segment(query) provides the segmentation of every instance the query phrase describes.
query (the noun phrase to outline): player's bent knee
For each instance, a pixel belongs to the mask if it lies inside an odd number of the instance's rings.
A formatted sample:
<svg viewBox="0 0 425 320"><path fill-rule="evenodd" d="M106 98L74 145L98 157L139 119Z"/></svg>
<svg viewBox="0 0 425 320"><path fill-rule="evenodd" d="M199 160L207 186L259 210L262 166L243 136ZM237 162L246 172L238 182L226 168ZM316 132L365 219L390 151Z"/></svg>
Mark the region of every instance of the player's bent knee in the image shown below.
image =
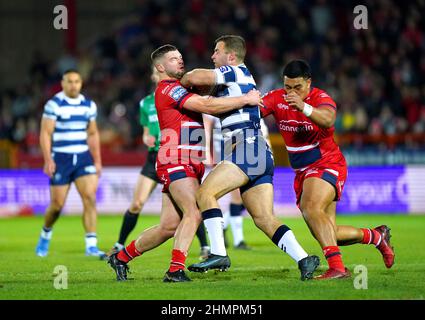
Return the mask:
<svg viewBox="0 0 425 320"><path fill-rule="evenodd" d="M59 214L63 207L65 202L61 200L52 198L54 199L51 200L50 207L51 211L56 212Z"/></svg>
<svg viewBox="0 0 425 320"><path fill-rule="evenodd" d="M317 202L316 202L312 200L305 200L307 201L302 201L300 205L300 208L304 216L307 217L312 215L316 215L321 213L320 207Z"/></svg>
<svg viewBox="0 0 425 320"><path fill-rule="evenodd" d="M197 223L198 226L202 221L202 219L201 215L198 210L194 210L186 213L186 216L193 221Z"/></svg>
<svg viewBox="0 0 425 320"><path fill-rule="evenodd" d="M201 187L197 192L195 196L196 197L196 201L199 207L208 207L210 202L214 201L214 196L210 194L204 189Z"/></svg>
<svg viewBox="0 0 425 320"><path fill-rule="evenodd" d="M205 195L204 191L200 188L200 190L199 188L195 195L196 201L198 205L204 201Z"/></svg>
<svg viewBox="0 0 425 320"><path fill-rule="evenodd" d="M137 202L133 202L130 207L130 212L133 213L135 212L140 213L143 208L144 205L145 204L139 201Z"/></svg>
<svg viewBox="0 0 425 320"><path fill-rule="evenodd" d="M82 195L82 200L85 205L87 205L94 206L96 202L96 194L94 193L92 194L86 194Z"/></svg>
<svg viewBox="0 0 425 320"><path fill-rule="evenodd" d="M164 239L168 239L174 236L175 233L177 229L178 225L160 225L159 232L160 236Z"/></svg>

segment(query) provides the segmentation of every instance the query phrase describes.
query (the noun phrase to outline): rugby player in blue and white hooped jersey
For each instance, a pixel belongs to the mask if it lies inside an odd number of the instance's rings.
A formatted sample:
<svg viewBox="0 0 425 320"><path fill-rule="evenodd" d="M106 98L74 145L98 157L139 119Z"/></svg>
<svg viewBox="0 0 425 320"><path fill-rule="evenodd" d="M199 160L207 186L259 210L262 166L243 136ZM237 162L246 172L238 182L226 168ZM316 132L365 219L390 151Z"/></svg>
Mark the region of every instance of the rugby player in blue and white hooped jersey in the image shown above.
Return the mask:
<svg viewBox="0 0 425 320"><path fill-rule="evenodd" d="M98 185L98 180L102 167L101 162L99 134L96 123L97 108L95 103L81 94L82 82L81 75L75 70L68 70L63 75L61 85L63 90L57 94L46 103L41 123L40 138L40 144L44 160L44 171L49 177L51 199L45 214L45 220L36 249L36 255L43 257L47 256L52 233L52 228L59 216L66 200L72 182L74 182L77 190L82 199L84 211L83 216L83 223L86 233L85 237L86 255L102 257L105 253L98 249L96 231L97 218L96 201L96 193Z"/></svg>
<svg viewBox="0 0 425 320"><path fill-rule="evenodd" d="M204 272L210 269L216 269L225 270L230 267L230 260L226 251L223 235L223 215L217 201L221 197L233 190L240 188L243 203L255 222L256 226L260 229L281 249L288 254L296 261L301 272L301 279L312 279L314 271L319 264L319 258L315 256L309 256L299 244L290 228L278 220L273 214L273 186L272 182L274 167L271 151L261 133L259 106L251 107L247 106L241 109L229 112L220 116L224 145L222 159L206 178L197 193L197 202L210 238L211 254L206 260L188 267L189 271ZM188 73L180 81L185 87L200 86L216 86L218 96L239 96L256 87L256 83L244 62L246 51L245 41L241 36L227 35L219 38L215 41L215 47L212 59L216 69L196 69Z"/></svg>
<svg viewBox="0 0 425 320"><path fill-rule="evenodd" d="M224 237L226 247L227 247L226 234L229 224L231 228L233 237L233 245L235 249L248 250L251 248L246 244L243 229L243 219L242 214L245 209L240 193L239 189L236 189L230 192L230 202L229 209L223 212L224 223L223 226L225 232ZM223 138L221 130L221 126L220 119L211 115L203 114L206 142L206 153L207 165L214 165L221 161L222 148ZM263 118L260 122L262 134L269 146L270 146L268 129Z"/></svg>

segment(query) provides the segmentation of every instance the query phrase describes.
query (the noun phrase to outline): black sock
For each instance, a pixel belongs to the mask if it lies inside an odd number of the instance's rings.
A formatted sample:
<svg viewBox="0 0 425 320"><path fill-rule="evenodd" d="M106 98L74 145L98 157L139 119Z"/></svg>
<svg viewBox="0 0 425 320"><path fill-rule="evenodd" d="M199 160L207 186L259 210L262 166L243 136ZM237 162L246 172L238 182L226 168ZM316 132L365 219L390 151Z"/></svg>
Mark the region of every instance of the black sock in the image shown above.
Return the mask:
<svg viewBox="0 0 425 320"><path fill-rule="evenodd" d="M52 226L51 228L47 228L43 226L42 229L43 231L47 233L51 231L52 231Z"/></svg>
<svg viewBox="0 0 425 320"><path fill-rule="evenodd" d="M124 245L126 240L127 240L128 235L132 232L136 225L138 220L139 214L133 214L128 210L127 210L124 215L123 221L120 232L118 243Z"/></svg>
<svg viewBox="0 0 425 320"><path fill-rule="evenodd" d="M208 245L208 244L206 236L205 227L203 222L202 221L198 228L196 234L200 242L200 246L203 247L209 246Z"/></svg>
<svg viewBox="0 0 425 320"><path fill-rule="evenodd" d="M231 203L230 206L230 216L240 216L242 212L245 208L243 204L235 204Z"/></svg>

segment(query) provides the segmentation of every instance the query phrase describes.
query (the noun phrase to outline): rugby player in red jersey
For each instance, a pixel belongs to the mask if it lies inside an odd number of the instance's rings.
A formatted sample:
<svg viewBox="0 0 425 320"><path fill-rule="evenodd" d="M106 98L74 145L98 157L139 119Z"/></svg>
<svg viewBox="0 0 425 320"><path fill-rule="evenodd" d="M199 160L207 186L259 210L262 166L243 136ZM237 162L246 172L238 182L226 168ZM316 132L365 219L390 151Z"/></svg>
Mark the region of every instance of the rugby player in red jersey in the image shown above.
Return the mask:
<svg viewBox="0 0 425 320"><path fill-rule="evenodd" d="M293 60L286 65L283 72L284 88L271 91L262 98L264 107L261 111L263 117L273 114L281 134L285 142L289 157L290 163L296 174L294 184L296 195L297 203L310 230L321 246L330 268L323 274L314 279L349 278L350 273L343 263L338 245L348 245L356 243L373 244L381 253L387 268L391 268L394 262L394 251L390 244L390 229L384 225L371 229L367 228L363 229L350 226L341 226L336 224L336 201L340 200L347 174L347 165L344 157L333 137L336 114L336 104L333 100L325 91L311 86L311 72L308 63L303 60Z"/></svg>
<svg viewBox="0 0 425 320"><path fill-rule="evenodd" d="M177 48L171 45L164 45L153 52L151 56L153 64L158 71L160 80L155 92L155 101L161 133L161 140L157 158L156 167L158 177L163 183L162 211L159 224L144 231L140 236L121 251L110 256L108 262L115 271L118 281L126 280L128 268L127 263L136 257L160 245L173 236L174 242L170 266L164 277L163 282L180 282L191 281L184 272L186 256L202 217L197 206L195 196L204 173L203 154L205 150L204 131L201 113L218 114L236 109L248 105L257 106L261 100L258 90L252 90L243 96L231 98L222 98L204 97L189 92L180 84L179 80L185 72L183 58Z"/></svg>

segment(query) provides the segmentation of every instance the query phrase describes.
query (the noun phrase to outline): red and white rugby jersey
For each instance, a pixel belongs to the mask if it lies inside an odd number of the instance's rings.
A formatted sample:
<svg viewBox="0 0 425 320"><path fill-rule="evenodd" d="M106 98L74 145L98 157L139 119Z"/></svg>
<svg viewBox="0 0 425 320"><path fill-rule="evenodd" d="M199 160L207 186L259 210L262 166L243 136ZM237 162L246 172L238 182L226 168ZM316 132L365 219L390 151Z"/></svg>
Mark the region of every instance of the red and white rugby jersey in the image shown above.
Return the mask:
<svg viewBox="0 0 425 320"><path fill-rule="evenodd" d="M178 80L164 80L159 82L155 92L155 102L161 134L160 147L158 153L158 163L165 164L173 163L178 164L183 163L190 164L195 159L198 161L204 158L205 152L205 134L203 125L202 114L185 109L183 109L184 103L194 94L189 92L182 86Z"/></svg>
<svg viewBox="0 0 425 320"><path fill-rule="evenodd" d="M297 169L305 168L325 157L341 156L341 151L333 139L334 127L328 128L321 128L301 112L294 108L289 106L285 99L287 92L283 88L268 92L263 98L263 103L266 108L261 108L262 117L265 117L270 114L274 115L276 123L285 142L292 168ZM336 104L330 96L323 90L313 87L304 102L310 105L314 108L329 107L336 110Z"/></svg>

